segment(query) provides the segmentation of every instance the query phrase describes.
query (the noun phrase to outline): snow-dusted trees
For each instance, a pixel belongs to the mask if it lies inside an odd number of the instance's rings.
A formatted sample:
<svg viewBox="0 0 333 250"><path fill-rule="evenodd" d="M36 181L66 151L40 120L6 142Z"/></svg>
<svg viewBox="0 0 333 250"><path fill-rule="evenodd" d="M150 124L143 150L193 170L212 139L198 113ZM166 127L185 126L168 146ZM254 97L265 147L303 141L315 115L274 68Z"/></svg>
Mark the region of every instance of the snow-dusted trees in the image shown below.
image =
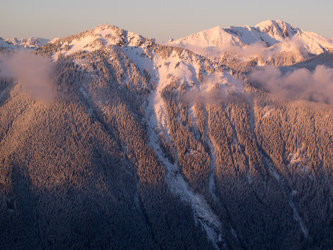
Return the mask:
<svg viewBox="0 0 333 250"><path fill-rule="evenodd" d="M154 44L141 50L141 56L151 61L157 56L163 59L173 56L200 64L193 76L199 85L205 82L205 74L227 71L244 82L244 93L230 93L212 104L198 99L189 100L184 97L190 84L170 75L161 93L166 120L164 129L148 127L145 106L150 94L159 91L155 78L148 68L141 69L130 60L120 47L135 37L119 29L116 33L125 40L117 46L99 49L89 53L82 51L58 57L56 77L58 96L54 102L46 104L35 101L19 92L7 78L0 81L0 248L102 248L128 249L139 248L160 249L212 249L213 247L200 223L192 218L203 219L194 214L193 207L203 205L209 207L221 222L222 237L228 249L276 249L329 248L332 244L332 185L333 145L332 110L330 106L297 101L290 102L274 100L257 85L248 85L245 66L230 60L227 66L212 62L187 50ZM191 194L200 199L194 205L182 196L181 190L171 191L167 178L181 178ZM67 48L72 40L87 35L81 34L43 47L36 52L49 56ZM176 169L170 174L166 162ZM156 141L151 141L150 133L156 133ZM183 66L180 61L176 69ZM158 150L152 148L159 143Z"/></svg>
<svg viewBox="0 0 333 250"><path fill-rule="evenodd" d="M157 249L163 247L173 249L188 247L192 249L213 249L200 225L194 222L190 207L177 198L172 196L165 182L165 174L163 166L148 143L147 133L143 119L142 101L149 91L147 76L141 73L134 64L116 49L108 55L102 49L89 54L80 52L73 56L60 58L57 62L57 89L60 93L53 103L41 104L19 93L13 92L10 98L0 105L0 149L0 232L0 247L4 249L13 248L106 248L127 249L142 248ZM73 61L74 57L77 62L81 60L87 62L79 67ZM0 85L5 87L6 83L2 81Z"/></svg>

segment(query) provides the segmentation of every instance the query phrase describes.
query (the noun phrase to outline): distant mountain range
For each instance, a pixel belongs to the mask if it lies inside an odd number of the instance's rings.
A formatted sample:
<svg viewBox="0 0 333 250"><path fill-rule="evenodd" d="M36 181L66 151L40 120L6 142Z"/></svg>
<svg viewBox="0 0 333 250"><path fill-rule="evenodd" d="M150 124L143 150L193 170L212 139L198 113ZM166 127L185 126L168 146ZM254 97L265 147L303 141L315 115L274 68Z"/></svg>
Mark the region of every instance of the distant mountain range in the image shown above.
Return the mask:
<svg viewBox="0 0 333 250"><path fill-rule="evenodd" d="M6 41L11 43L14 45L19 47L30 48L34 48L36 49L44 45L50 41L49 39L39 38L35 37L31 37L27 39L23 39L19 40L16 38L8 40Z"/></svg>
<svg viewBox="0 0 333 250"><path fill-rule="evenodd" d="M201 55L211 58L219 56L227 52L236 54L243 52L247 56L253 57L266 55L272 57L280 53L289 52L296 52L305 59L325 52L333 50L333 38L329 39L316 34L312 32L308 32L280 20L268 20L251 27L247 25L239 27L233 26L226 28L222 28L218 26L186 37L175 40L171 40L168 42L157 42L166 45L177 46L191 50ZM99 35L105 45L126 45L126 41L121 40L118 34L108 33L109 37L103 37L104 32L102 30L119 29L111 25L102 25L89 32L94 32L94 36L85 36L85 40L81 39L79 44L76 42L75 47L70 53L79 49L90 47L85 51L90 51L93 46L95 49L98 44L93 44ZM0 47L6 47L10 49L17 48L32 48L36 49L51 41L50 40L36 37L31 37L28 39L23 39L19 40L16 38L4 40L0 38ZM137 38L143 39L141 36L133 32L129 32L129 35L133 37L133 42ZM102 29L100 34L95 30ZM261 48L264 52L258 53ZM54 39L51 42L58 40Z"/></svg>
<svg viewBox="0 0 333 250"><path fill-rule="evenodd" d="M31 38L18 40L17 38L9 39L3 40L5 39L0 38L0 47L11 50L14 49L19 49L23 48L28 49L37 49L42 46L49 42L51 40L47 39L34 37L29 37Z"/></svg>

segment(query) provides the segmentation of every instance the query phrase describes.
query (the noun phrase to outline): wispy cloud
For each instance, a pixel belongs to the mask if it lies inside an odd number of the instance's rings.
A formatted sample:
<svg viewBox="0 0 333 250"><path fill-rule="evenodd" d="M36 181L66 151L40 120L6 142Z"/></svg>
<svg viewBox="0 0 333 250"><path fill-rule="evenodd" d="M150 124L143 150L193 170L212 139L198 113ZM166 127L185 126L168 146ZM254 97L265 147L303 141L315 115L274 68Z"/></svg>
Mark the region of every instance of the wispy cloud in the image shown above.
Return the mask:
<svg viewBox="0 0 333 250"><path fill-rule="evenodd" d="M238 80L228 75L227 76L223 75L218 75L211 74L213 75L204 76L202 83L184 93L182 96L183 100L188 103L192 103L196 102L204 104L214 105L218 105L222 102L227 101L230 93L236 93L241 94L243 89L241 81Z"/></svg>
<svg viewBox="0 0 333 250"><path fill-rule="evenodd" d="M12 78L18 81L21 86L23 91L29 94L36 99L39 100L50 102L54 100L56 93L54 83L54 76L55 64L49 60L43 57L35 55L27 51L21 50L10 55L0 55L0 77Z"/></svg>

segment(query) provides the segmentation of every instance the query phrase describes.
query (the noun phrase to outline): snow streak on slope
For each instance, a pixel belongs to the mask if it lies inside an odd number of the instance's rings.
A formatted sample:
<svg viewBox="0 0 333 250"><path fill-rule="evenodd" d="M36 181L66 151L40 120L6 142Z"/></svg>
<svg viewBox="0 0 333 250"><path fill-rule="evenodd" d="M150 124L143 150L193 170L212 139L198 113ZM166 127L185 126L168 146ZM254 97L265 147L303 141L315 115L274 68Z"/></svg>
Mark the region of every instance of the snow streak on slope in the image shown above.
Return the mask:
<svg viewBox="0 0 333 250"><path fill-rule="evenodd" d="M215 202L216 202L215 187L215 179L214 181L215 173L216 156L215 153L214 148L209 138L208 137L206 141L209 147L210 151L210 165L209 182L209 190L211 194L214 201Z"/></svg>
<svg viewBox="0 0 333 250"><path fill-rule="evenodd" d="M147 70L151 73L152 79L156 84L156 88L149 97L146 108L146 119L149 125L149 133L151 144L159 158L163 163L167 171L167 181L172 192L178 195L185 201L192 205L196 219L199 220L204 227L210 239L214 242L216 247L221 240L221 224L216 216L209 207L203 196L194 193L187 184L179 170L177 159L177 152L174 153L176 159L174 164L171 164L163 155L158 142L158 133L161 131L166 139L171 143L167 122L164 102L161 95L162 91L171 81L176 80L177 84L186 84L186 91L184 96L190 96L189 111L189 117L197 130L193 101L213 104L221 101L224 96L214 96L211 101L209 94L217 91L213 88L217 86L220 93L237 92L242 92L243 88L241 82L233 77L226 71L216 71L212 73L204 72L202 84L197 78L197 74L201 69L200 62L194 60L184 52L180 56L174 51L167 59L163 59L158 56L144 56L145 53L144 48L133 48L125 47L121 49L138 67L142 71ZM204 137L210 148L210 156L211 160L209 182L209 189L214 201L216 201L214 182L214 171L216 159L214 148L207 134L208 124L206 124ZM205 110L206 122L208 122L208 115Z"/></svg>
<svg viewBox="0 0 333 250"><path fill-rule="evenodd" d="M280 176L270 158L264 155L262 151L263 150L258 147L258 144L256 136L254 131L255 127L255 122L253 106L254 106L253 102L249 102L251 107L250 117L251 125L251 132L253 139L257 145L257 149L265 165L268 169L279 185L281 189L286 195L288 197L288 201L289 205L293 212L293 214L295 221L297 221L305 239L309 238L309 231L306 226L303 220L299 214L296 206L293 200L293 190L291 193L288 189L283 178L281 177Z"/></svg>
<svg viewBox="0 0 333 250"><path fill-rule="evenodd" d="M172 81L176 81L178 85L182 84L186 84L186 90L190 91L194 89L200 88L200 83L196 77L197 73L200 69L200 63L192 61L194 59L187 55L185 51L180 55L173 51L170 56L164 59L157 55L149 55L148 51L141 47L132 48L130 47L123 47L122 50L127 57L135 63L142 73L145 69L151 73L151 82L155 82L156 89L152 91L144 107L148 128L151 147L155 150L156 154L165 167L166 173L166 181L171 191L174 195L178 196L192 207L195 220L201 223L206 232L209 239L217 249L225 248L224 242L222 238L222 225L220 220L211 208L203 196L194 192L189 186L182 175L178 165L177 152L174 152L175 160L173 164L164 156L159 144L159 133L162 132L166 139L171 142L168 129L164 101L161 95L163 89ZM221 71L220 75L221 79L223 75ZM211 170L214 171L214 165Z"/></svg>
<svg viewBox="0 0 333 250"><path fill-rule="evenodd" d="M148 101L146 109L146 118L148 122L149 126L149 137L151 146L155 151L159 159L163 164L166 170L166 180L170 189L172 193L178 196L185 202L191 205L194 214L195 220L199 221L202 225L206 232L209 239L214 245L218 249L224 245L222 237L222 226L221 222L217 216L212 210L202 195L194 193L188 185L181 174L179 170L178 164L176 159L174 164L172 164L164 157L161 149L158 142L158 136L155 130L157 126L157 122L155 110L155 101L158 90L155 90L151 95Z"/></svg>
<svg viewBox="0 0 333 250"><path fill-rule="evenodd" d="M221 69L211 72L203 72L203 64L199 59L201 57L194 54L190 55L184 50L180 55L175 51L171 53L169 57L163 59L162 57L150 54L145 46L139 47L131 47L127 46L120 49L132 61L136 64L143 74L145 70L151 73L151 84L153 81L156 88L156 93L153 99L153 110L156 115L157 128L162 131L165 137L169 139L166 117L165 108L161 94L164 88L172 82L176 84L179 92L181 92L180 88L186 89L183 95L185 99L188 99L190 109L189 112L193 121L193 112L190 111L194 101L206 103L218 103L230 92L242 92L243 88L241 82L233 77L225 70ZM201 81L197 78L200 73L202 77ZM222 95L216 95L217 92Z"/></svg>
<svg viewBox="0 0 333 250"><path fill-rule="evenodd" d="M309 231L306 226L303 220L299 214L296 206L293 200L293 191L291 192L289 192L283 180L275 169L274 166L268 158L264 156L260 153L261 156L267 166L269 166L269 169L276 180L279 184L281 188L285 193L288 197L288 202L293 212L294 219L298 222L301 230L305 238L308 238L309 236Z"/></svg>

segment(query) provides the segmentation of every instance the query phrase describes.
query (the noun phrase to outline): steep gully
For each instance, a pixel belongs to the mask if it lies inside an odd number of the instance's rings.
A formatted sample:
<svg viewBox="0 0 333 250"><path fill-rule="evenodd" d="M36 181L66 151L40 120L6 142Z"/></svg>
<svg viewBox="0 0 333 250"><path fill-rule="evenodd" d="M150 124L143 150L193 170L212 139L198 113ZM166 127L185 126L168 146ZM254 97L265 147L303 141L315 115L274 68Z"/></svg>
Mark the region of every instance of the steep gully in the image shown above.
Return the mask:
<svg viewBox="0 0 333 250"><path fill-rule="evenodd" d="M154 103L155 95L159 94L157 90L154 90L149 97L147 105L145 108L146 118L148 125L148 130L150 142L150 145L154 150L159 159L163 164L166 171L166 181L171 192L175 195L180 197L185 202L191 205L195 220L200 222L207 234L208 238L213 244L216 249L225 249L226 247L225 243L222 237L222 224L218 217L211 208L203 196L193 192L183 177L179 170L178 164L177 153L178 152L174 151L175 160L173 164L164 156L159 144L158 134L156 133L157 123L156 114L154 108Z"/></svg>
<svg viewBox="0 0 333 250"><path fill-rule="evenodd" d="M248 100L251 108L250 113L250 125L251 133L256 145L258 151L260 155L263 160L264 165L265 165L274 178L278 183L281 189L286 195L288 198L288 202L293 212L294 219L297 221L305 239L311 238L310 237L309 232L303 220L299 214L296 206L293 200L293 197L292 192L289 191L283 179L275 168L273 163L269 157L270 156L267 156L263 150L259 145L254 131L255 127L254 106L253 102L250 100Z"/></svg>

